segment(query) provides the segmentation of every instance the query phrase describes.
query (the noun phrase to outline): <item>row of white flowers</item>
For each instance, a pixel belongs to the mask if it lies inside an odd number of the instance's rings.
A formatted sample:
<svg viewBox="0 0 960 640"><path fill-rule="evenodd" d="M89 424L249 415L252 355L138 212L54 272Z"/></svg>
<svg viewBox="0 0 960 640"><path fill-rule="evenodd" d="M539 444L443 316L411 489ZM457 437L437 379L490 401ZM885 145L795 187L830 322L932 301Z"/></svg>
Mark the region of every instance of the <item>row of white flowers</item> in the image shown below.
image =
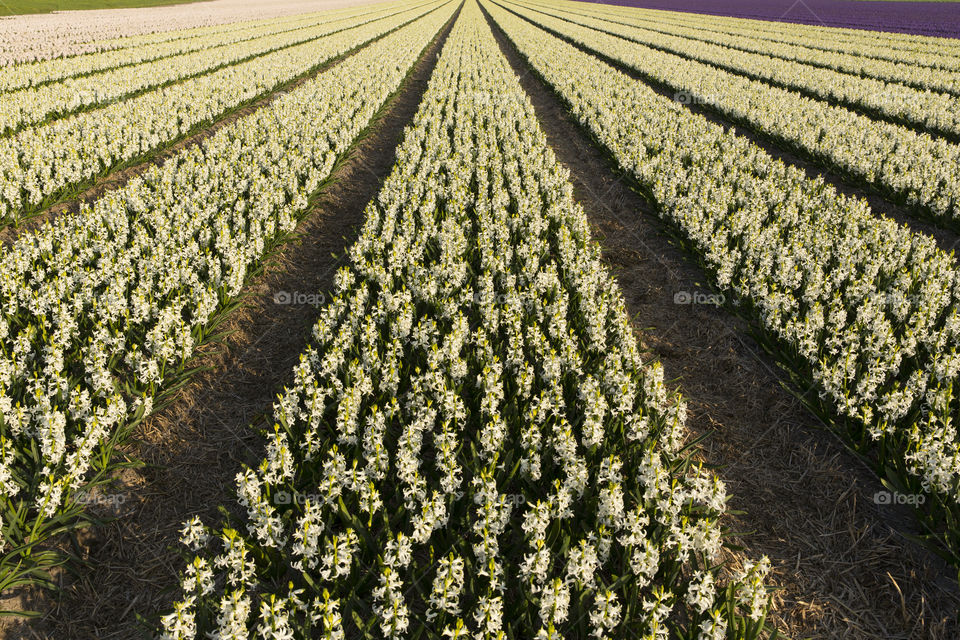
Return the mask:
<svg viewBox="0 0 960 640"><path fill-rule="evenodd" d="M700 467L681 465L685 410L682 400L668 397L660 364L644 364L618 287L604 267L565 170L556 160L521 88L473 0L468 1L446 44L414 121L399 147L397 163L377 197L368 204L362 231L337 277L337 291L312 331L315 342L301 357L293 385L279 396L263 462L237 475L237 497L246 514L239 527L206 528L195 518L184 524L183 540L192 552L174 611L163 618L164 638L477 638L664 638L682 628L699 640L751 637L731 615L758 625L768 605L763 582L768 562L750 563L728 583L718 569L725 492L721 481Z"/></svg>
<svg viewBox="0 0 960 640"><path fill-rule="evenodd" d="M743 122L762 134L874 187L895 200L921 211L926 215L954 223L960 218L960 145L897 125L873 119L861 114L710 66L540 13L511 2L506 6L531 20L575 41L590 50L615 60L672 89L677 101L703 104L736 122Z"/></svg>
<svg viewBox="0 0 960 640"><path fill-rule="evenodd" d="M668 52L790 89L812 94L816 98L834 101L951 136L960 136L960 96L928 89L919 89L902 84L898 78L878 79L863 77L855 70L838 71L775 57L761 41L755 40L757 53L745 52L727 45L718 45L700 41L700 31L693 29L677 29L662 33L670 28L662 26L630 26L530 3L524 3L550 15ZM910 64L906 73L912 76L919 76L921 68ZM928 69L929 73L947 73ZM958 71L952 82L960 78ZM879 74L861 74L867 76Z"/></svg>
<svg viewBox="0 0 960 640"><path fill-rule="evenodd" d="M724 130L620 72L494 4L484 3L533 67L568 101L576 115L657 204L661 215L683 233L718 285L743 305L775 340L786 365L803 373L847 425L861 436L864 448L879 443L885 455L924 488L942 495L955 509L960 499L960 448L956 435L957 402L952 385L960 368L960 277L951 256L939 250L933 240L872 212L864 200L845 197L820 180L809 180L802 171L773 159L746 138Z"/></svg>
<svg viewBox="0 0 960 640"><path fill-rule="evenodd" d="M182 375L183 367L199 345L212 318L238 295L250 270L254 268L271 244L293 229L313 193L399 84L430 37L451 17L454 3L445 3L421 19L390 34L268 105L224 128L199 145L187 149L74 214L65 215L24 236L0 256L0 479L0 510L3 551L9 553L50 519L77 504L77 492L83 487L105 441L147 413L165 383ZM2 571L17 570L5 559Z"/></svg>
<svg viewBox="0 0 960 640"><path fill-rule="evenodd" d="M960 59L960 43L954 38L918 35L865 29L832 27L766 20L755 20L735 17L629 7L599 5L595 10L641 17L652 18L659 22L708 28L721 33L729 33L825 50L912 63L930 67L955 68L954 60ZM564 5L573 4L565 0L557 0Z"/></svg>
<svg viewBox="0 0 960 640"><path fill-rule="evenodd" d="M315 45L317 40L333 33L385 18L409 8L409 1L372 13L366 9L346 18L338 17L305 27L226 44L135 65L67 79L62 81L0 94L0 134L15 131L29 125L47 121L52 118L65 116L75 111L117 101L132 94L210 72L212 70L297 45L306 46Z"/></svg>
<svg viewBox="0 0 960 640"><path fill-rule="evenodd" d="M82 75L155 60L253 39L360 15L384 9L384 5L375 5L372 9L369 5L363 7L251 22L243 22L159 42L134 45L125 48L4 67L0 67L0 91L11 91Z"/></svg>
<svg viewBox="0 0 960 640"><path fill-rule="evenodd" d="M73 186L109 172L112 167L148 153L215 119L225 112L257 97L327 61L393 29L435 7L407 1L405 10L332 34L321 39L272 52L248 61L101 108L24 130L9 138L0 139L0 221L9 222L49 204Z"/></svg>
<svg viewBox="0 0 960 640"><path fill-rule="evenodd" d="M301 10L290 13L280 13L279 17L245 18L215 23L204 26L193 26L177 28L165 23L163 28L135 35L117 36L99 36L81 43L91 47L91 51L31 61L38 63L100 53L105 53L138 47L153 46L187 38L200 37L223 33L248 25L259 25L278 24L287 20L355 10L359 6L353 5L343 9L339 8L321 12L305 13ZM392 0L386 0L375 4L364 4L371 8L385 4Z"/></svg>
<svg viewBox="0 0 960 640"><path fill-rule="evenodd" d="M886 80L895 79L909 84L924 83L923 76L917 76L912 73L919 66L921 73L928 73L933 69L952 72L952 86L956 86L956 72L960 72L960 45L954 45L953 53L915 52L866 42L836 46L824 41L822 34L815 36L802 36L778 35L757 29L720 26L713 20L717 17L685 13L638 10L610 11L608 6L592 7L576 2L553 2L550 6L619 23L640 26L653 30L744 50Z"/></svg>
<svg viewBox="0 0 960 640"><path fill-rule="evenodd" d="M235 24L317 12L317 5L303 0L207 0L206 2L119 10L90 10L6 16L0 22L0 66L60 58L167 41L194 35L208 34L232 28ZM365 1L325 0L322 6L331 9L370 3Z"/></svg>

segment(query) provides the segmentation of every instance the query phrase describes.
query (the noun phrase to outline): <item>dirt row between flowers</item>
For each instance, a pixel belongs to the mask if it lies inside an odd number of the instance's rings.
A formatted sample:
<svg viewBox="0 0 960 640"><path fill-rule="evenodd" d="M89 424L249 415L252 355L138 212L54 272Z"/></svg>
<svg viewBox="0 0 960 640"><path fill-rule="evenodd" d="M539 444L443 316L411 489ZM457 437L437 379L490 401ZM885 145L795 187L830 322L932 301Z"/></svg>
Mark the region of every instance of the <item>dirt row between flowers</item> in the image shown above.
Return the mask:
<svg viewBox="0 0 960 640"><path fill-rule="evenodd" d="M569 169L576 197L585 210L608 267L615 273L649 356L660 360L687 400L691 435L711 434L702 446L702 459L716 468L732 496L728 506L737 513L727 520L743 553L729 555L733 567L746 558L769 555L774 569L771 580L779 587L770 621L790 637L862 639L948 639L960 637L960 628L955 619L960 600L954 574L940 558L903 538L903 533L915 533L909 511L875 503L873 495L883 489L876 477L783 386L775 363L748 337L747 326L716 305L681 303L711 292L700 269L669 238L652 205L633 189L573 118L552 90L530 69L491 19L502 49L532 101L540 123L559 160Z"/></svg>
<svg viewBox="0 0 960 640"><path fill-rule="evenodd" d="M802 170L812 179L819 178L836 189L839 193L866 200L874 213L886 216L918 233L922 233L932 237L944 252L960 250L960 223L956 223L953 228L949 228L923 214L912 211L909 206L896 203L874 187L863 184L855 177L846 175L835 169L826 167L815 158L801 150L793 149L745 122L734 121L709 104L694 104L689 101L683 101L682 106L729 131L735 129L736 134L746 138L761 148L772 157ZM592 50L546 27L532 23L582 51L599 59L634 79L642 82L659 94L673 100L676 94L675 90L649 75L636 70L614 59ZM507 6L503 9L513 12Z"/></svg>
<svg viewBox="0 0 960 640"><path fill-rule="evenodd" d="M268 426L276 394L292 380L292 369L308 342L317 311L311 304L298 304L298 299L332 291L335 271L345 263L345 250L358 234L366 204L374 197L392 167L403 130L412 121L438 56L459 11L425 50L404 83L361 140L336 169L292 239L272 255L264 271L244 288L245 305L229 316L222 326L230 335L223 344L206 346L194 364L207 368L175 396L169 405L139 426L125 452L147 464L143 468L124 471L107 493L114 498L117 518L106 526L87 531L80 543L86 564L75 578L64 573L61 593L29 592L24 607L47 612L40 619L8 621L0 630L3 638L146 638L150 627L171 604L183 562L177 551L180 526L194 514L211 523L219 522L218 505L235 505L234 479L244 464L256 465L263 456L262 440L251 426ZM310 302L323 302L320 295Z"/></svg>
<svg viewBox="0 0 960 640"><path fill-rule="evenodd" d="M82 204L91 204L105 193L119 189L152 167L161 165L173 156L185 149L199 144L216 134L221 129L231 125L240 119L268 106L277 99L289 93L370 45L405 25L396 28L331 59L267 92L221 114L211 122L199 123L191 128L188 132L139 157L120 163L118 167L104 175L82 182L78 193L68 196L19 222L0 227L0 247L9 247L23 234L33 231L62 214L78 212Z"/></svg>

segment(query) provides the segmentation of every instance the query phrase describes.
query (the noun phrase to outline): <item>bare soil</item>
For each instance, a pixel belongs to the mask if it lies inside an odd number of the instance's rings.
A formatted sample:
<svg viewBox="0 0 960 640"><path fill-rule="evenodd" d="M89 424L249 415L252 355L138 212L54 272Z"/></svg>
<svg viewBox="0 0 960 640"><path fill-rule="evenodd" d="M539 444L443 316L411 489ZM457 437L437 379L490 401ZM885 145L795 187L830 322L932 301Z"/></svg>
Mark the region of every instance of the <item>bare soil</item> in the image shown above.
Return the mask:
<svg viewBox="0 0 960 640"><path fill-rule="evenodd" d="M135 638L149 636L148 628L171 605L183 562L177 552L181 523L197 514L210 525L219 521L217 505L235 505L234 478L244 465L256 464L263 457L262 442L254 427L268 425L276 393L292 380L292 369L307 344L317 313L312 305L275 303L277 293L315 294L332 292L334 272L345 262L345 252L362 223L364 209L392 168L403 129L412 121L442 45L454 21L455 15L422 55L398 93L381 112L364 137L335 171L290 241L274 252L264 271L245 287L245 305L229 316L222 327L229 335L225 343L204 348L194 364L209 368L191 380L164 409L147 419L132 437L125 453L146 463L144 468L123 471L111 491L123 498L111 524L88 531L81 541L85 564L76 577L64 573L62 593L52 596L46 592L25 594L25 607L47 612L39 619L10 621L0 631L4 638Z"/></svg>
<svg viewBox="0 0 960 640"><path fill-rule="evenodd" d="M728 506L736 513L727 522L743 552L731 553L729 560L734 567L745 558L770 557L777 591L770 620L780 632L794 638L949 640L960 637L956 616L960 603L955 574L940 558L903 538L903 533L913 533L911 516L906 510L876 504L872 496L882 489L874 474L819 422L783 384L776 364L748 337L747 327L720 307L709 304L677 304L684 294L711 294L704 274L669 238L652 205L636 192L577 124L554 93L531 71L499 29L493 26L500 45L529 96L552 148L571 174L575 195L587 213L606 262L616 274L644 346L663 363L668 376L676 381L688 404L691 435L711 434L702 446L702 459L714 466L732 495Z"/></svg>

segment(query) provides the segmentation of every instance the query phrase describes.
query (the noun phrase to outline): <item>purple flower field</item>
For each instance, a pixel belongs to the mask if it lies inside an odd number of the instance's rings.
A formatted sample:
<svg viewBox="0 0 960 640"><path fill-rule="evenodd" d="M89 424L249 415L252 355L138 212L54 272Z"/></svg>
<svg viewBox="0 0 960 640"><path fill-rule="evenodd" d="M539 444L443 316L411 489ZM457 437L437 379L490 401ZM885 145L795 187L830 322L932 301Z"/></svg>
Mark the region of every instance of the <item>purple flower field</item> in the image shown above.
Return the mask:
<svg viewBox="0 0 960 640"><path fill-rule="evenodd" d="M942 2L903 2L836 0L598 0L608 4L655 9L674 10L698 13L817 25L875 30L934 36L960 38L960 3Z"/></svg>

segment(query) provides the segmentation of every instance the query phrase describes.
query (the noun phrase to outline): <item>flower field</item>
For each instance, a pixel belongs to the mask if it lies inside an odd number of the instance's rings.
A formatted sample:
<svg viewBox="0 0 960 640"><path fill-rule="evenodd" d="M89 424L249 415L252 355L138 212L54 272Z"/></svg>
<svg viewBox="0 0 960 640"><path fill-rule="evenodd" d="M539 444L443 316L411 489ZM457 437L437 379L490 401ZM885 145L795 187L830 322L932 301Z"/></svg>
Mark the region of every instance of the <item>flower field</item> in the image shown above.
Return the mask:
<svg viewBox="0 0 960 640"><path fill-rule="evenodd" d="M3 169L0 203L0 221L8 223L19 221L58 201L85 182L174 141L226 112L308 72L319 65L375 38L422 14L429 5L412 4L370 16L366 11L344 25L340 19L316 30L313 35L326 32L332 36L284 48L180 83L139 94L133 98L26 129L0 139L0 146L7 165ZM139 75L139 67L124 67L120 72L131 77Z"/></svg>
<svg viewBox="0 0 960 640"><path fill-rule="evenodd" d="M576 115L650 196L683 234L722 290L732 292L770 337L785 365L818 386L819 394L841 418L858 447L876 443L882 451L880 464L892 467L901 483L933 493L953 523L960 495L960 444L956 441L954 419L957 408L952 383L958 372L957 345L958 314L955 261L928 237L873 214L865 204L838 194L830 187L772 159L749 141L728 133L583 52L527 22L498 6L491 10L536 70L569 102ZM951 554L960 551L958 531L949 526L942 532ZM562 68L596 69L596 75L564 76ZM960 182L951 177L940 184L955 188ZM697 140L696 156L692 158L689 140ZM649 148L641 133L658 141ZM957 166L939 165L956 176Z"/></svg>
<svg viewBox="0 0 960 640"><path fill-rule="evenodd" d="M560 0L397 0L367 4L280 3L268 12L238 0L218 0L206 8L144 9L102 24L49 22L51 42L3 44L32 20L0 28L0 585L9 619L0 634L52 637L146 634L161 638L771 639L779 637L954 638L960 633L960 277L953 249L960 239L960 40L727 18ZM764 438L787 429L770 408L745 421L718 407L748 406L763 397L788 407L849 490L833 496L833 516L816 534L767 532L781 517L812 520L821 512L769 475ZM672 321L684 306L706 326L718 326L767 384L713 376L711 397L690 370L707 369L703 334ZM226 431L200 425L163 465L140 460L205 387L237 399L213 412ZM310 290L279 290L272 285L310 244L339 247ZM261 390L237 363L256 351L282 382ZM798 484L833 486L812 464L799 461L790 472ZM211 499L199 506L166 488L177 476ZM847 563L851 565L814 584L805 577L818 563ZM324 215L347 207L358 214L332 231ZM292 312L302 321L288 336L271 330ZM824 539L858 531L844 554ZM226 453L214 467L202 461L205 447ZM99 595L111 581L123 591L120 600ZM645 263L642 290L626 273ZM843 510L848 491L871 498ZM657 238L629 231L642 218ZM268 327L257 336L244 334L245 321Z"/></svg>

